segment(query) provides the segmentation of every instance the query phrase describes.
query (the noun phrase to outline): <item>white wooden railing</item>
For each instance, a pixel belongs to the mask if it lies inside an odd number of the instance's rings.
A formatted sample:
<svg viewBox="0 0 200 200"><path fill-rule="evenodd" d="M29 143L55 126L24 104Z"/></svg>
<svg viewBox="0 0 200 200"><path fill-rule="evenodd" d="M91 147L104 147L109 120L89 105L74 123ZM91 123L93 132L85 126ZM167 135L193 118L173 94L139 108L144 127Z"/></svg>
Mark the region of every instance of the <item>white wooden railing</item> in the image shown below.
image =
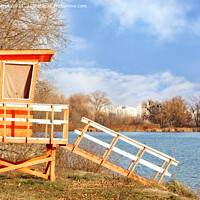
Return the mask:
<svg viewBox="0 0 200 200"><path fill-rule="evenodd" d="M60 104L46 104L20 103L16 103L0 102L0 109L3 109L3 114L1 114L0 120L1 124L3 121L3 136L0 137L3 138L2 142L6 140L9 141L9 137L6 135L7 123L8 122L20 122L26 126L27 126L27 137L28 139L32 139L34 138L29 138L30 128L30 124L41 124L45 125L45 139L48 139L47 138L52 141L55 139L59 139L54 137L54 125L62 125L63 127L62 135L61 139L65 140L66 142L68 139L68 129L69 111L69 107L68 105ZM22 111L26 111L28 115L21 115L24 116L19 118L16 116L22 114L16 114L15 117L6 117L9 115L8 112L13 109L14 110L18 110L22 109ZM34 111L45 112L45 119L39 118L41 119L37 119L33 118L34 115L31 116L31 112L35 113L34 112ZM54 119L55 117L55 113L58 112L63 112L63 119L61 120ZM51 126L50 131L48 129L48 125L50 125ZM49 137L48 136L48 132L49 134L50 132ZM13 136L12 139L13 141Z"/></svg>
<svg viewBox="0 0 200 200"><path fill-rule="evenodd" d="M168 169L171 164L177 166L179 162L174 158L165 154L137 141L127 137L120 133L114 131L91 120L84 117L83 117L81 121L87 124L87 126L82 132L78 130L73 131L80 136L80 138L84 137L89 140L98 144L106 148L108 148L107 149L102 158L102 162L106 162L105 161L111 152L111 151L115 152L132 160L127 170L129 171L128 176L131 174L139 163L156 171L158 172L156 174L153 179L154 181L160 173L162 173L158 182L159 183L162 179L164 175L169 176L170 178L171 174L168 171ZM94 136L89 135L86 133L89 126L91 126L108 134L114 137L110 144L93 137ZM132 154L120 149L116 147L115 146L118 140L119 140L123 141L139 149L136 155L132 155ZM150 162L143 159L142 158L145 152L146 152L164 161L162 165L158 166ZM168 163L166 167L167 168L164 168L164 164ZM76 148L77 145L73 146Z"/></svg>

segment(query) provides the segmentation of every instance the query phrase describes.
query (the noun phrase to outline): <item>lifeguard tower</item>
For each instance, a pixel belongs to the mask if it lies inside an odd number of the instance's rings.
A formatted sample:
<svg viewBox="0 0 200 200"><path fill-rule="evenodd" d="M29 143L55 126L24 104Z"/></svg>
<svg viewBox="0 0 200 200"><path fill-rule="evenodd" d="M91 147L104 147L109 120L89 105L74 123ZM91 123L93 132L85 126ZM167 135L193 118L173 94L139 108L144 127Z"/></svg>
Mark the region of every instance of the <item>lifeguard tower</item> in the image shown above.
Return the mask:
<svg viewBox="0 0 200 200"><path fill-rule="evenodd" d="M33 104L33 102L38 68L39 62L49 62L54 54L54 50L0 50L0 62L1 66L0 73L0 142L9 143L32 143L47 144L47 154L44 156L20 162L21 163L12 163L6 160L0 159L0 165L4 166L0 169L0 173L16 169L18 169L24 172L54 181L55 179L55 153L57 144L67 144L68 136L68 115L69 105L63 105ZM45 136L40 138L32 137L32 127L34 123L41 124L45 124ZM46 168L45 173L43 173L27 167L29 166L46 162ZM63 126L63 133L61 138L54 138L54 125L59 125ZM46 119L33 119L33 112L45 112ZM63 120L58 120L54 119L55 112L63 112ZM48 137L48 127L51 133Z"/></svg>
<svg viewBox="0 0 200 200"><path fill-rule="evenodd" d="M135 180L139 180L145 184L150 184L150 181L140 176L133 173L138 164L143 165L157 172L153 178L154 181L161 174L157 183L160 183L164 175L171 176L171 174L167 171L171 164L177 166L179 162L174 158L136 141L84 117L82 118L82 122L86 124L82 131L76 130L73 132L78 135L78 136L74 144L68 144L68 131L69 109L69 105L47 104L37 104L33 103L36 81L37 73L39 62L49 62L54 54L54 50L0 50L0 136L0 142L5 143L25 143L46 144L47 148L47 152L46 155L15 163L0 158L0 173L16 169L36 176L55 181L55 164L56 146L59 145L64 148L107 168ZM79 148L79 144L83 138L84 138L101 146L106 149L101 158L94 155ZM108 161L108 158L111 154L112 151L125 157L130 160L130 164L127 169L118 166ZM103 141L92 136L86 133L90 127L94 128L111 136L112 138L110 143ZM38 137L32 137L32 128L35 123L44 125L44 136ZM137 154L123 150L116 146L118 141L124 142L137 150ZM151 154L162 161L161 166L146 160L142 156L146 153ZM40 172L29 167L40 163L46 163L45 172ZM62 126L62 133L59 138L54 135L54 125L58 125ZM35 119L33 113L35 112L45 112L45 118L39 119ZM61 112L64 119L55 119L55 112Z"/></svg>

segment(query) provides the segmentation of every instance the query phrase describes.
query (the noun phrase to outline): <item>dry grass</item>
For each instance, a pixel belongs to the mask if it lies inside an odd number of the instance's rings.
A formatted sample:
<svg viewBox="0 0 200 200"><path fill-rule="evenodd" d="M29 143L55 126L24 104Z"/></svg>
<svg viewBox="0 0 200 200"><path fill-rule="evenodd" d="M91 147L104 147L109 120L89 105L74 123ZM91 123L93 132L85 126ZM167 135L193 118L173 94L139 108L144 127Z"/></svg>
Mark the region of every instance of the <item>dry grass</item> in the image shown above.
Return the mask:
<svg viewBox="0 0 200 200"><path fill-rule="evenodd" d="M191 190L186 186L177 181L178 180L173 179L172 181L164 183L163 184L168 190L179 195L194 199L196 199L196 195L194 191Z"/></svg>
<svg viewBox="0 0 200 200"><path fill-rule="evenodd" d="M115 199L148 200L146 199L157 200L164 200L168 199L181 200L190 200L199 199L194 195L190 198L186 193L182 192L179 194L176 193L177 191L172 192L168 187L163 185L159 186L156 185L146 186L127 178L120 177L116 177L99 173L86 172L78 170L68 169L70 170L59 170L59 176L57 173L57 180L53 183L47 180L42 179L31 176L23 176L19 175L14 177L10 177L9 174L0 177L0 199L7 200L32 199L30 200L42 199L40 200L46 199L51 200L60 199L64 200L71 199Z"/></svg>
<svg viewBox="0 0 200 200"><path fill-rule="evenodd" d="M90 161L62 148L58 147L56 154L56 177L57 179L55 183L28 175L24 173L15 170L15 171L5 173L0 175L0 199L13 199L11 200L20 199L142 199L140 200L147 199L158 200L171 199L178 200L183 199L187 200L191 199L193 200L198 199L195 193L175 180L169 183L164 183L160 186L152 184L151 186L145 186L138 182L122 177L120 177L108 170ZM6 155L6 159L16 162L26 159L28 155L24 153L24 150L28 148L31 154L29 157L35 157L45 153L46 149L45 145L30 145L28 144L20 145L11 144L7 146L1 146L0 151L1 156ZM80 148L100 157L103 155L103 149L89 143L81 143ZM34 166L35 169L44 170L45 165L39 164L41 165ZM117 162L117 160L113 160L112 162Z"/></svg>

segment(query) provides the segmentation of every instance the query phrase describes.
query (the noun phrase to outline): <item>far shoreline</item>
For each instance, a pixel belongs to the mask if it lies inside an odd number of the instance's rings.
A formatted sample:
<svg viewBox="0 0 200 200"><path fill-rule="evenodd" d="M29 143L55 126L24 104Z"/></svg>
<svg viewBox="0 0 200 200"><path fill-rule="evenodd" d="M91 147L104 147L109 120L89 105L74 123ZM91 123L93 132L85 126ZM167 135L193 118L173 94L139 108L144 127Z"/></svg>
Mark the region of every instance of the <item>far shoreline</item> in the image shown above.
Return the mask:
<svg viewBox="0 0 200 200"><path fill-rule="evenodd" d="M200 127L174 127L156 128L150 128L148 127L142 128L135 125L112 125L114 126L109 126L107 127L117 132L167 132L171 133L180 132L186 132L191 133L196 132L200 132ZM95 128L93 128L92 127L88 129L88 132L102 132ZM78 130L82 131L82 128L78 128ZM72 130L71 130L69 131L74 131Z"/></svg>

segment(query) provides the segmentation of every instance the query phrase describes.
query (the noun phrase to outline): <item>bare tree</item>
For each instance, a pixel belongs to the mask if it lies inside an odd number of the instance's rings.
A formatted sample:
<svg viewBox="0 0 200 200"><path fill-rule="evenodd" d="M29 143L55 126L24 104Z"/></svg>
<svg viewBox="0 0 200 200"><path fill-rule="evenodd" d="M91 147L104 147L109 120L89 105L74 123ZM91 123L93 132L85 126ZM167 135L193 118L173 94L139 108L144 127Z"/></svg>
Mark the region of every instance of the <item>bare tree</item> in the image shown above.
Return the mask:
<svg viewBox="0 0 200 200"><path fill-rule="evenodd" d="M180 97L173 97L172 99L161 102L149 100L148 102L143 104L143 106L146 110L146 111L143 115L144 119L146 119L152 122L153 123L160 124L162 127L172 125L176 127L180 127L187 126L189 123L191 119L191 116L189 112L188 113L188 108L186 103L184 99Z"/></svg>
<svg viewBox="0 0 200 200"><path fill-rule="evenodd" d="M68 40L66 36L65 28L66 24L64 19L61 19L61 13L62 9L59 0L10 0L1 0L0 3L0 49L23 49L46 48L51 48L58 49L62 48L62 46L67 44Z"/></svg>
<svg viewBox="0 0 200 200"><path fill-rule="evenodd" d="M88 96L84 94L78 93L70 96L68 100L70 105L70 129L79 128L82 126L81 119L83 116L88 117L89 117L90 113L89 107L89 103Z"/></svg>
<svg viewBox="0 0 200 200"><path fill-rule="evenodd" d="M185 99L184 99L181 97L173 97L172 99L164 101L164 112L165 118L168 123L168 125L172 125L176 127L179 127L188 126L191 119L191 115L188 109Z"/></svg>
<svg viewBox="0 0 200 200"><path fill-rule="evenodd" d="M111 104L111 103L105 92L103 92L98 90L94 92L89 95L89 101L93 112L94 118L94 120L98 122L99 120L98 121L98 116L101 116L101 113L103 109L104 108L109 105Z"/></svg>
<svg viewBox="0 0 200 200"><path fill-rule="evenodd" d="M188 107L192 114L192 116L195 122L197 128L198 127L200 126L200 96L196 97L198 96L190 96L192 97L188 97L187 101Z"/></svg>

